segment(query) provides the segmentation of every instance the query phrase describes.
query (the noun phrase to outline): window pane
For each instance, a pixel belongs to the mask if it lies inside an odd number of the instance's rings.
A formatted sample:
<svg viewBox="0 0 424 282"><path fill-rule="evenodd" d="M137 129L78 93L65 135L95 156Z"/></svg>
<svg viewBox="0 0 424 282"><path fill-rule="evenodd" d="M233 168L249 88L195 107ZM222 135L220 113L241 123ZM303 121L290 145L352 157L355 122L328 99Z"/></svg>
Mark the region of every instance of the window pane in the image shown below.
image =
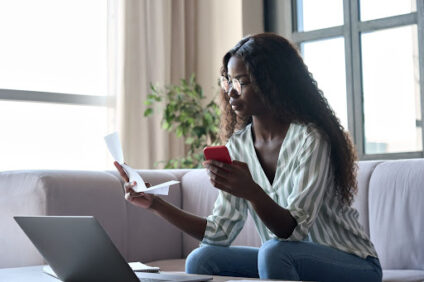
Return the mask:
<svg viewBox="0 0 424 282"><path fill-rule="evenodd" d="M0 36L2 40L0 46L0 88L66 93L98 95L106 95L107 45L107 1L101 0L76 0L68 1L46 0L1 0L0 5Z"/></svg>
<svg viewBox="0 0 424 282"><path fill-rule="evenodd" d="M331 27L336 26L343 25L343 0L296 0L297 10L297 31L307 31Z"/></svg>
<svg viewBox="0 0 424 282"><path fill-rule="evenodd" d="M410 13L416 11L416 0L360 0L360 17L362 21L366 21L376 19L393 16Z"/></svg>
<svg viewBox="0 0 424 282"><path fill-rule="evenodd" d="M107 133L107 107L71 105L44 103L0 101L0 130L3 134L0 140L0 170L29 169L98 169L111 168L112 162L109 158L103 138Z"/></svg>
<svg viewBox="0 0 424 282"><path fill-rule="evenodd" d="M319 88L322 90L330 105L332 107L344 128L347 129L347 113L346 90L345 62L344 43L344 38L337 38L335 39L324 40L305 43L301 45L304 60L317 83Z"/></svg>
<svg viewBox="0 0 424 282"><path fill-rule="evenodd" d="M421 118L418 55L417 38L417 29L415 25L362 34L362 47L364 111L365 148L366 154L418 151L422 150L421 131L420 122Z"/></svg>

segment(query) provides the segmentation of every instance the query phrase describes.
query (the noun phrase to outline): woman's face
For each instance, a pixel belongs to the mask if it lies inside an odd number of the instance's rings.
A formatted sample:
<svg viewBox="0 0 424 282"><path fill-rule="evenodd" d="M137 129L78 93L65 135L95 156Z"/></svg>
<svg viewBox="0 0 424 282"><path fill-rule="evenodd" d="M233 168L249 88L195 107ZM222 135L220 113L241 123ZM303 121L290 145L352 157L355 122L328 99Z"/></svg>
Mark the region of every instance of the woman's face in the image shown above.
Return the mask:
<svg viewBox="0 0 424 282"><path fill-rule="evenodd" d="M238 93L234 87L230 87L230 89L228 93L229 97L229 102L232 108L238 116L244 117L251 116L256 116L261 115L267 112L266 108L262 100L259 96L260 94L254 91L254 88L252 84L246 67L242 59L236 56L232 56L228 62L227 67L228 73L227 73L230 84L232 83L232 79L236 79L240 82L241 88L241 93Z"/></svg>

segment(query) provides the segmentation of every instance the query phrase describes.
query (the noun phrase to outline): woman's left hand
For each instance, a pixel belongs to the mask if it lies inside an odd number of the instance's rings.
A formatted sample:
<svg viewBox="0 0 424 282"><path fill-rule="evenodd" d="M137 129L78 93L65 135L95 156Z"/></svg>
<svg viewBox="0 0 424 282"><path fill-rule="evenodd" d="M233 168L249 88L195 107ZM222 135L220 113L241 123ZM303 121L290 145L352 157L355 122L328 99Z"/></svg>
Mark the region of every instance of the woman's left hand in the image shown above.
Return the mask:
<svg viewBox="0 0 424 282"><path fill-rule="evenodd" d="M210 180L214 187L231 194L245 199L250 201L261 187L253 181L252 177L247 164L243 162L233 161L232 164L228 164L221 162L212 160L208 160L202 163L206 168L210 177Z"/></svg>

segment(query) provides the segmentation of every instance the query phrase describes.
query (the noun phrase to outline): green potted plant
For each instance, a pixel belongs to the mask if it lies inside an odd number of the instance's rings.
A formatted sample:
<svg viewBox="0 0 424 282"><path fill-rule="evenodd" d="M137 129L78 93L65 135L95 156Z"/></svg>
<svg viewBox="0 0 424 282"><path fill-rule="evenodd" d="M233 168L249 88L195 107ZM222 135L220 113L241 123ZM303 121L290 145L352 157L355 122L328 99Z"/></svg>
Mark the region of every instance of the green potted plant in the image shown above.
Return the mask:
<svg viewBox="0 0 424 282"><path fill-rule="evenodd" d="M219 127L219 109L217 104L212 100L204 106L203 100L206 98L201 87L196 81L194 73L189 80L181 79L179 84L161 87L150 85L151 92L144 103L147 107L143 116L148 117L154 113L154 104L163 102L164 106L161 124L163 129L171 132L175 132L176 136L183 138L186 145L187 151L186 155L180 158L171 159L167 161L160 161L165 163L165 168L197 168L202 167L203 155L203 148L210 145L216 145L219 141L218 133Z"/></svg>

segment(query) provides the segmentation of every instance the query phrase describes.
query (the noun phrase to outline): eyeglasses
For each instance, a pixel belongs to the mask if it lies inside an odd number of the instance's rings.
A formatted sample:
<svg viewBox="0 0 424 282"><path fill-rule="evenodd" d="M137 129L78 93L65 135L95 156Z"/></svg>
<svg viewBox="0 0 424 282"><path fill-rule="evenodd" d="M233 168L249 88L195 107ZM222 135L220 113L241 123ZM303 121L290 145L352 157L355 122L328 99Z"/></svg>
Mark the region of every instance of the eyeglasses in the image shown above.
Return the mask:
<svg viewBox="0 0 424 282"><path fill-rule="evenodd" d="M245 83L241 84L239 80L235 78L234 78L230 80L224 76L221 76L220 79L220 85L221 87L224 91L226 93L229 95L232 89L234 89L240 97L242 89L242 85L246 85L250 83Z"/></svg>

